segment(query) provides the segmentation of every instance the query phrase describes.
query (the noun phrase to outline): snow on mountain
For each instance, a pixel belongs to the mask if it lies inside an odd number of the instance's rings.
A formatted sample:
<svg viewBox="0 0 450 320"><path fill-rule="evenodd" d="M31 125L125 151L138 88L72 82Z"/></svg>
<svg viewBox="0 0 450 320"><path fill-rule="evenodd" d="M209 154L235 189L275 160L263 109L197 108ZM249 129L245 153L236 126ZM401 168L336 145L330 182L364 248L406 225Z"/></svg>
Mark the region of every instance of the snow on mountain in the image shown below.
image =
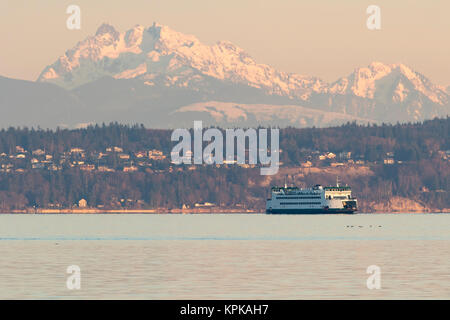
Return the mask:
<svg viewBox="0 0 450 320"><path fill-rule="evenodd" d="M422 75L412 70L408 67L402 64L384 64L380 62L373 62L367 67L356 69L352 74L347 77L342 78L330 85L329 92L333 94L351 94L363 98L374 99L377 91L383 86L380 85L384 80L389 82L389 89L392 90L390 96L393 102L403 102L413 90L421 93L433 102L442 105L448 103L448 96L443 88L435 85Z"/></svg>
<svg viewBox="0 0 450 320"><path fill-rule="evenodd" d="M209 126L218 125L222 127L255 126L279 126L283 127L290 126L302 127L323 126L331 126L354 121L360 124L366 124L374 121L340 113L322 111L295 105L244 104L239 103L212 101L207 101L184 106L171 113L171 116L185 119L185 125L189 125L190 119L203 120L205 126Z"/></svg>
<svg viewBox="0 0 450 320"><path fill-rule="evenodd" d="M365 68L359 68L354 71L350 76L342 78L330 86L329 92L335 94L353 94L360 97L372 99L374 97L375 85L375 81L389 74L393 70L388 66L381 63L375 62Z"/></svg>
<svg viewBox="0 0 450 320"><path fill-rule="evenodd" d="M243 83L250 86L261 89L270 94L281 95L305 99L314 91L319 92L325 88L325 83L318 78L280 72L267 65L259 64L242 49L227 41L221 41L211 46L203 44L194 36L182 34L162 25L155 23L147 29L138 25L128 31L120 33L112 26L104 24L97 30L96 34L78 43L73 49L69 50L53 64L44 69L37 81L50 81L67 88L73 88L98 79L106 75L118 78L132 78L139 77L150 82L153 78L164 73L168 85L188 86L205 76L235 83Z"/></svg>
<svg viewBox="0 0 450 320"><path fill-rule="evenodd" d="M450 114L449 89L435 85L423 75L402 64L386 64L376 61L366 67L358 68L351 74L330 84L318 78L279 71L270 66L258 63L241 48L228 41L220 41L211 46L201 43L196 37L175 31L166 26L155 23L148 28L138 25L124 32L117 31L112 25L102 24L95 34L78 43L75 47L69 50L54 63L43 70L37 81L53 83L73 91L88 105L108 107L114 105L118 108L142 108L158 104L167 114L187 104L205 101L239 102L243 104L284 105L297 105L326 112L334 112L359 118L390 122L403 121L415 121ZM113 86L126 94L128 98L111 99L111 91L107 86ZM99 92L103 92L109 96L99 96Z"/></svg>

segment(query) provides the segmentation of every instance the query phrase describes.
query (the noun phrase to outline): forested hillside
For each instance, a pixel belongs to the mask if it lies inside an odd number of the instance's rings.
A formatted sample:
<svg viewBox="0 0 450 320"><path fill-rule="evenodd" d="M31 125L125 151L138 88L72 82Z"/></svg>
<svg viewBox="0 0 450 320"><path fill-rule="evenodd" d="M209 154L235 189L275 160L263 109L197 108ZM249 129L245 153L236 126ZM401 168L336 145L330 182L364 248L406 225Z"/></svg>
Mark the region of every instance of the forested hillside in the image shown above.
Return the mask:
<svg viewBox="0 0 450 320"><path fill-rule="evenodd" d="M89 207L104 208L173 208L190 207L207 202L223 208L246 208L258 211L263 210L270 185L284 183L287 175L288 182L303 186L334 183L338 174L341 181L352 186L354 194L360 199L360 207L366 211L378 211L395 207L393 201L409 201L404 210L413 204L418 210L437 211L450 208L449 192L450 188L450 117L413 124L381 125L362 126L350 123L339 127L320 129L316 128L300 129L289 128L280 130L281 166L279 173L274 176L261 176L259 168L251 166L227 165L218 166L212 165L175 165L170 162L170 151L176 143L170 141L171 131L146 129L142 126L127 126L116 124L93 126L83 129L46 131L38 129L14 128L0 131L0 209L4 211L34 207L46 208L50 207L69 208L78 205L80 199L86 199Z"/></svg>

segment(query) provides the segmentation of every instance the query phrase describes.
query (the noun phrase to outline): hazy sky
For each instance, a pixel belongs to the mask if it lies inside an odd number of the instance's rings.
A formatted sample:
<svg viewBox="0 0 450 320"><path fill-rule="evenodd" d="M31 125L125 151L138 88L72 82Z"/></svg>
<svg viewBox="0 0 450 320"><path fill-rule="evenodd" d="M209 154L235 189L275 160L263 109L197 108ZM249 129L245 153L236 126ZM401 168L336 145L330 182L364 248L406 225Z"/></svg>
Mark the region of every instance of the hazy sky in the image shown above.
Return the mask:
<svg viewBox="0 0 450 320"><path fill-rule="evenodd" d="M121 32L137 24L149 26L155 21L167 25L175 30L197 36L203 43L212 44L220 40L228 40L243 48L259 62L271 65L283 71L318 76L329 82L352 72L354 68L367 65L372 61L391 63L402 62L425 75L438 84L450 86L450 0L370 0L271 0L70 0L0 0L0 75L16 78L35 80L43 68L87 36L94 34L100 23L107 22L113 25ZM67 30L66 25L66 9L71 3L81 6L81 30ZM373 31L366 29L367 16L366 9L371 3L381 7L381 30Z"/></svg>

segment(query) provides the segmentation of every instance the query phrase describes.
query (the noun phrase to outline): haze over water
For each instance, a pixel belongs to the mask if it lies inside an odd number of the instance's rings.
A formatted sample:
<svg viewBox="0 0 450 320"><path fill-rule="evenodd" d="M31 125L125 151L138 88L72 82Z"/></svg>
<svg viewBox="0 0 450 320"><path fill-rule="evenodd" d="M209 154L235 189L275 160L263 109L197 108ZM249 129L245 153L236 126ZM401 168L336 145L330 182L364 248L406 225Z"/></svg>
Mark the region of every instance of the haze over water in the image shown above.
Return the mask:
<svg viewBox="0 0 450 320"><path fill-rule="evenodd" d="M67 298L104 299L130 298L135 299L290 299L333 298L356 299L364 298L405 299L431 298L450 299L450 214L379 214L295 216L257 215L123 215L0 215L0 299L63 299ZM68 265L78 265L81 269L81 290L67 290L66 285ZM367 275L366 270L371 264L381 267L381 290L369 290L366 285Z"/></svg>

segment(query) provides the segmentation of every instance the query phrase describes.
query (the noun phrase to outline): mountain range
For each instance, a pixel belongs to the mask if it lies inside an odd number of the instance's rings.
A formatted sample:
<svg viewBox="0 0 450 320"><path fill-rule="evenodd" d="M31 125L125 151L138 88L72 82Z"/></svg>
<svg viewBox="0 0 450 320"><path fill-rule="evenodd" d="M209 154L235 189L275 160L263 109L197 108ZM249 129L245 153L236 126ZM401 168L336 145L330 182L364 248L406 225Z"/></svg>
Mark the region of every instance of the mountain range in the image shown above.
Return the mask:
<svg viewBox="0 0 450 320"><path fill-rule="evenodd" d="M124 32L117 31L112 25L102 24L95 34L78 43L41 72L36 82L17 80L0 77L0 106L9 116L0 120L0 126L20 125L50 127L79 125L115 121L126 123L142 123L151 127L160 128L192 126L192 120L203 120L207 125L234 126L270 125L303 127L308 126L329 126L351 121L362 123L419 121L450 114L450 89L434 84L425 76L403 64L386 64L376 61L365 67L358 68L348 75L330 84L316 77L283 72L267 65L258 63L242 49L227 41L221 41L211 46L201 43L196 37L177 32L166 26L155 23L151 27L136 26Z"/></svg>

